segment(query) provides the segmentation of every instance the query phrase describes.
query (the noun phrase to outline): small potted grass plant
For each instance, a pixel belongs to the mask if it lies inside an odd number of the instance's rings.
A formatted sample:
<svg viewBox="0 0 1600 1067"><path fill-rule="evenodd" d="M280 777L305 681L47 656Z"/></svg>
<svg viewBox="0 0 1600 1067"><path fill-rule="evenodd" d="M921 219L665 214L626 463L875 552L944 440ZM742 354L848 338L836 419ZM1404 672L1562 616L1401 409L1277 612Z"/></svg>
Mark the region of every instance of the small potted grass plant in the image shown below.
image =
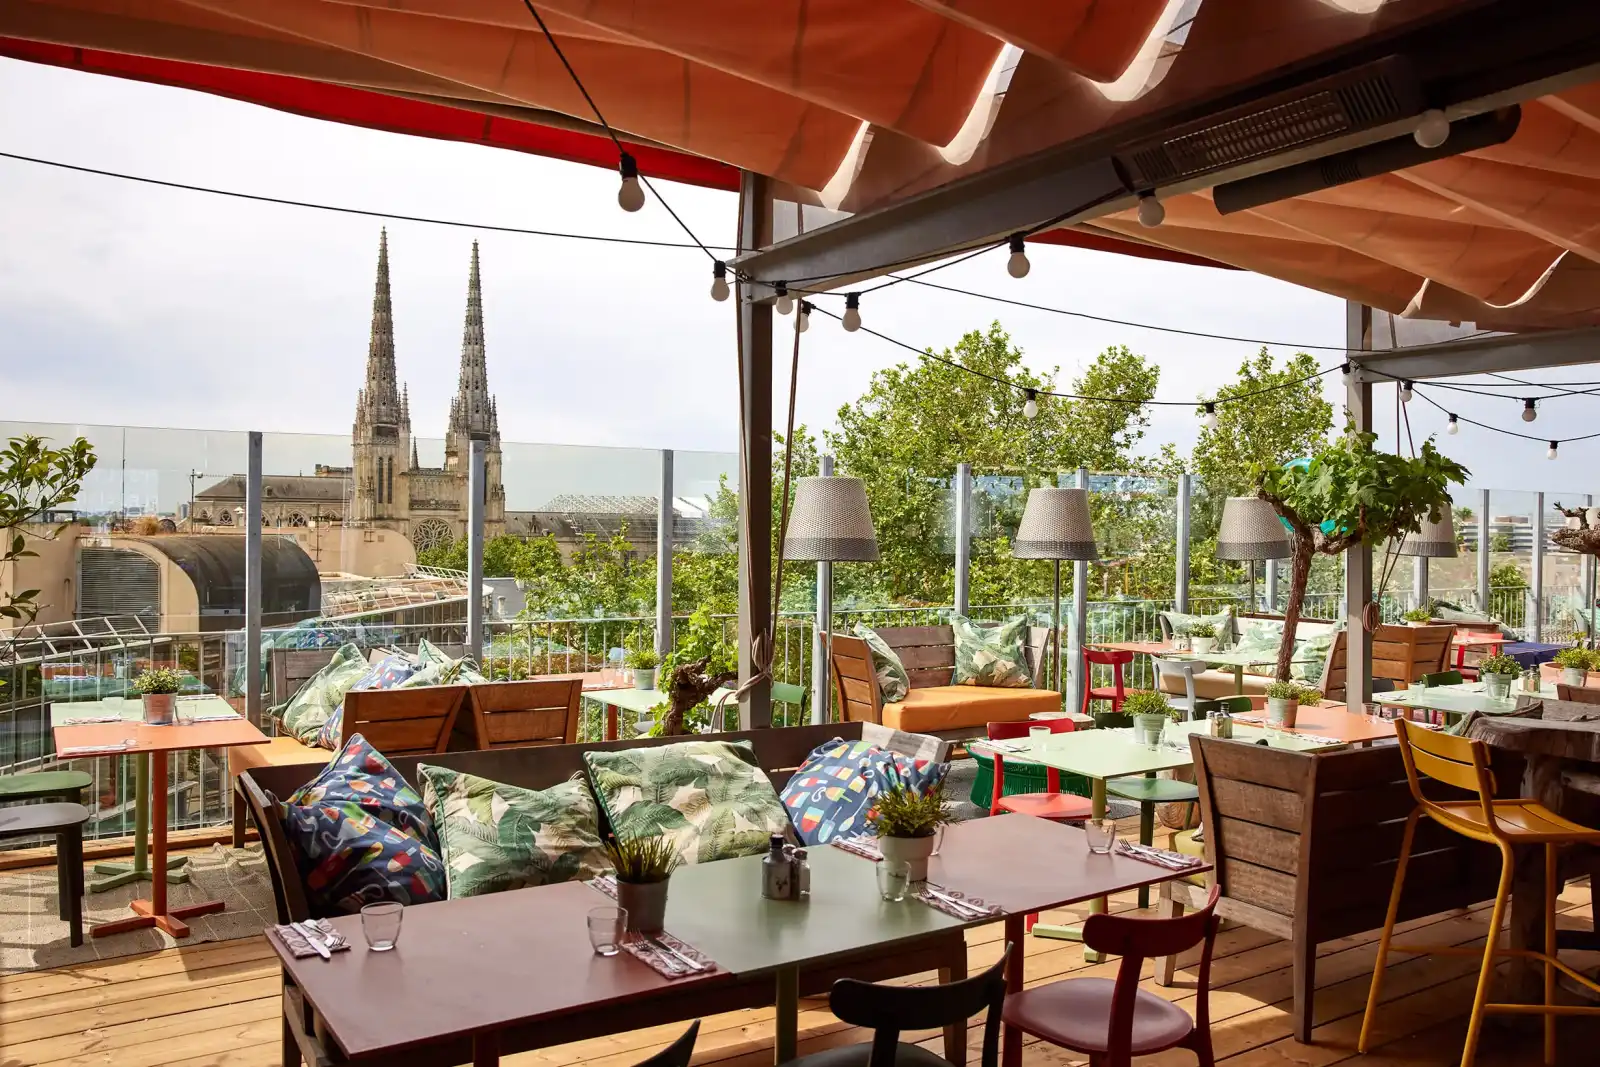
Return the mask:
<svg viewBox="0 0 1600 1067"><path fill-rule="evenodd" d="M144 723L158 725L172 724L175 720L175 700L182 687L182 676L176 669L163 667L146 669L133 682L134 691L141 693Z"/></svg>
<svg viewBox="0 0 1600 1067"><path fill-rule="evenodd" d="M616 877L618 905L627 912L627 930L632 931L657 932L663 928L670 876L681 860L672 838L665 836L653 836L608 841L605 847Z"/></svg>
<svg viewBox="0 0 1600 1067"><path fill-rule="evenodd" d="M921 789L903 781L895 780L875 798L869 817L875 829L881 854L885 860L905 862L910 870L909 879L914 882L926 881L928 874L928 862L932 855L939 827L948 821L943 782Z"/></svg>
<svg viewBox="0 0 1600 1067"><path fill-rule="evenodd" d="M1216 647L1217 635L1217 629L1214 624L1201 622L1191 624L1184 628L1184 634L1189 638L1191 652L1198 656L1203 656L1213 651Z"/></svg>
<svg viewBox="0 0 1600 1067"><path fill-rule="evenodd" d="M1491 699L1502 700L1509 700L1511 685L1520 672L1520 665L1513 657L1503 654L1497 654L1484 658L1479 665L1480 677L1484 685L1484 691Z"/></svg>
<svg viewBox="0 0 1600 1067"><path fill-rule="evenodd" d="M1574 647L1560 650L1554 657L1555 664L1561 668L1561 681L1570 686L1581 687L1586 684L1588 671L1593 661L1594 654L1583 648Z"/></svg>
<svg viewBox="0 0 1600 1067"><path fill-rule="evenodd" d="M1164 694L1152 691L1141 691L1128 694L1120 710L1131 718L1135 742L1155 750L1160 744L1166 723L1177 718L1179 713L1172 706Z"/></svg>
<svg viewBox="0 0 1600 1067"><path fill-rule="evenodd" d="M1314 706L1322 701L1323 695L1320 690L1293 682L1273 681L1266 686L1265 693L1267 700L1268 725L1285 728L1293 728L1296 724L1299 707L1303 704Z"/></svg>
<svg viewBox="0 0 1600 1067"><path fill-rule="evenodd" d="M646 647L633 650L627 654L626 664L632 671L635 689L653 691L656 687L660 658L654 649Z"/></svg>
<svg viewBox="0 0 1600 1067"><path fill-rule="evenodd" d="M1432 617L1431 610L1419 607L1405 612L1401 617L1408 626L1419 627L1428 625Z"/></svg>

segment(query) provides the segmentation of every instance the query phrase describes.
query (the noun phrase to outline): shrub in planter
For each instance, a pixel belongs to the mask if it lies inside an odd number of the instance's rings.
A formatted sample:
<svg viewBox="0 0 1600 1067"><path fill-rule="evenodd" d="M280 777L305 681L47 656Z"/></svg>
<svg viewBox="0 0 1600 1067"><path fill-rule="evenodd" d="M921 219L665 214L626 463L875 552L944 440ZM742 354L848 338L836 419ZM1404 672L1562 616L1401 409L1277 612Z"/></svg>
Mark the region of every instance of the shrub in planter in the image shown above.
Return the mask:
<svg viewBox="0 0 1600 1067"><path fill-rule="evenodd" d="M1520 664L1512 657L1501 653L1484 658L1479 665L1480 677L1484 684L1485 691L1490 697L1498 699L1508 699L1511 685L1520 672Z"/></svg>
<svg viewBox="0 0 1600 1067"><path fill-rule="evenodd" d="M1181 711L1173 708L1165 694L1153 691L1139 691L1128 695L1121 708L1122 713L1129 716L1133 727L1135 741L1153 748L1159 745L1166 722L1180 719Z"/></svg>
<svg viewBox="0 0 1600 1067"><path fill-rule="evenodd" d="M1407 611L1401 617L1408 625L1417 626L1427 625L1432 617L1432 613L1429 609L1419 608Z"/></svg>
<svg viewBox="0 0 1600 1067"><path fill-rule="evenodd" d="M133 689L142 696L144 722L151 724L168 724L174 722L176 694L180 692L183 682L182 674L172 668L152 668L141 673L133 683Z"/></svg>
<svg viewBox="0 0 1600 1067"><path fill-rule="evenodd" d="M1296 724L1298 710L1301 704L1314 706L1322 701L1323 695L1320 690L1291 682L1275 681L1268 684L1265 689L1269 725L1293 728Z"/></svg>
<svg viewBox="0 0 1600 1067"><path fill-rule="evenodd" d="M654 690L656 686L657 674L660 663L660 657L652 648L642 648L628 652L625 663L633 671L635 688L642 690Z"/></svg>
<svg viewBox="0 0 1600 1067"><path fill-rule="evenodd" d="M1562 669L1562 683L1573 686L1583 686L1586 682L1586 676L1593 660L1593 654L1587 650L1575 647L1562 650L1555 655L1554 663Z"/></svg>
<svg viewBox="0 0 1600 1067"><path fill-rule="evenodd" d="M1184 628L1181 632L1185 636L1189 637L1192 651L1199 655L1207 654L1215 648L1217 636L1217 628L1211 623L1193 623Z"/></svg>
<svg viewBox="0 0 1600 1067"><path fill-rule="evenodd" d="M619 906L627 911L627 930L654 932L662 929L670 876L680 860L672 838L664 836L612 840L605 845L607 855L615 871Z"/></svg>
<svg viewBox="0 0 1600 1067"><path fill-rule="evenodd" d="M924 881L939 827L949 820L942 781L922 790L903 782L897 782L879 794L869 815L879 840L879 849L886 860L901 861L908 863L911 881Z"/></svg>

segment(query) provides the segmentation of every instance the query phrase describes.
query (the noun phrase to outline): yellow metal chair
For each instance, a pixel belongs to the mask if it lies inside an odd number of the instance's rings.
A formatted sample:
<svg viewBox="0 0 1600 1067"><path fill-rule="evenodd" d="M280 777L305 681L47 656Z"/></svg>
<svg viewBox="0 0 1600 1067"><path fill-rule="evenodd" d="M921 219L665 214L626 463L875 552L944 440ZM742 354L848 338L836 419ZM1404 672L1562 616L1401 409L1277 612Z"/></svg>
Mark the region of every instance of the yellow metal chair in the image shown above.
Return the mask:
<svg viewBox="0 0 1600 1067"><path fill-rule="evenodd" d="M1481 741L1436 732L1397 718L1396 732L1410 787L1417 804L1407 822L1359 1040L1359 1051L1368 1051L1371 1028L1379 1000L1382 975L1390 949L1411 953L1477 955L1476 949L1455 946L1391 944L1391 940L1418 820L1425 815L1455 833L1499 847L1502 867L1461 1061L1462 1067L1472 1067L1485 1012L1544 1014L1544 1063L1555 1064L1555 1015L1600 1014L1600 1008L1553 1004L1557 970L1600 993L1600 985L1556 959L1556 901L1561 887L1558 878L1558 848L1572 844L1600 844L1600 832L1569 821L1530 798L1497 800L1486 747ZM1514 866L1513 846L1545 846L1544 951L1501 949L1497 943L1511 890ZM1542 1004L1489 1003L1487 997L1498 957L1521 957L1543 962L1544 993ZM1421 787L1424 777L1473 793L1473 799L1440 801L1428 798Z"/></svg>

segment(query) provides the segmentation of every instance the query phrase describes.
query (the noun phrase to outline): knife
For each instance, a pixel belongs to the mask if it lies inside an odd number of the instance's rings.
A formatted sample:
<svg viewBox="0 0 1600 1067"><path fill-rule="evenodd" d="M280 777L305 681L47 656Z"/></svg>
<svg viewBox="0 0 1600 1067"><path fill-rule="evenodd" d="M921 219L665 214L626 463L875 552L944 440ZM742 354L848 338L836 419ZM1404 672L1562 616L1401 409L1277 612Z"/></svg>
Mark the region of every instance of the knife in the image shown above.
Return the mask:
<svg viewBox="0 0 1600 1067"><path fill-rule="evenodd" d="M703 971L705 966L677 951L663 941L655 937L646 937L646 942L663 951L681 962L693 972Z"/></svg>
<svg viewBox="0 0 1600 1067"><path fill-rule="evenodd" d="M294 922L293 926L316 952L325 960L331 960L331 952L329 948L313 930L308 922Z"/></svg>
<svg viewBox="0 0 1600 1067"><path fill-rule="evenodd" d="M974 917L978 917L988 913L967 902L957 899L935 888L930 884L925 886L925 892L932 897L963 911Z"/></svg>

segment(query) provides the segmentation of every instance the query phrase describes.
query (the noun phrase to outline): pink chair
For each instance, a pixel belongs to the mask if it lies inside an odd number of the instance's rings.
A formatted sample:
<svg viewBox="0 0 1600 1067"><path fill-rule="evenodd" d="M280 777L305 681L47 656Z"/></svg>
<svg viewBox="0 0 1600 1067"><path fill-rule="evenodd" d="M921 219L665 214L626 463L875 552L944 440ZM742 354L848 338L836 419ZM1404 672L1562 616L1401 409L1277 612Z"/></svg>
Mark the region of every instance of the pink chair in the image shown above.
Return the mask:
<svg viewBox="0 0 1600 1067"><path fill-rule="evenodd" d="M1092 914L1083 926L1084 946L1122 957L1116 979L1088 978L1069 979L1015 993L1006 998L1003 1022L1066 1049L1087 1055L1094 1067L1129 1067L1133 1056L1144 1056L1184 1046L1196 1054L1201 1067L1214 1067L1209 1021L1208 993L1209 971L1219 919L1213 915L1220 889L1214 886L1204 908L1175 919L1139 919L1107 914ZM1143 960L1181 952L1201 942L1204 946L1200 962L1193 1019L1176 1004L1138 988Z"/></svg>
<svg viewBox="0 0 1600 1067"><path fill-rule="evenodd" d="M1090 700L1107 700L1111 702L1113 712L1119 712L1126 695L1123 668L1133 662L1134 652L1119 650L1101 650L1086 648L1083 650L1085 678L1089 677L1090 665L1106 665L1112 668L1114 685L1110 688L1085 686L1081 712L1088 715Z"/></svg>

